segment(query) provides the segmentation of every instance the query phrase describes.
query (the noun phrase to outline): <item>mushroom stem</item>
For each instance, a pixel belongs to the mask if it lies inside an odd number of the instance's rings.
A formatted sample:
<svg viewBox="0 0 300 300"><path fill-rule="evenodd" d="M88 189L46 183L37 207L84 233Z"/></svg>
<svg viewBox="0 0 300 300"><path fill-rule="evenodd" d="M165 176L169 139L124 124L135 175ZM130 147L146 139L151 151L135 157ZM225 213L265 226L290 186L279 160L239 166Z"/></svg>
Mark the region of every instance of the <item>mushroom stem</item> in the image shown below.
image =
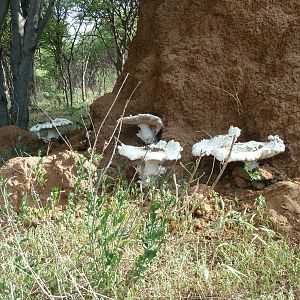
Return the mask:
<svg viewBox="0 0 300 300"><path fill-rule="evenodd" d="M48 141L54 138L58 138L59 136L58 132L57 132L56 128L51 128L53 129L49 129L47 132L47 138L46 138Z"/></svg>
<svg viewBox="0 0 300 300"><path fill-rule="evenodd" d="M147 147L136 147L134 146L121 144L118 148L119 154L126 157L135 162L136 169L138 173L143 185L147 187L147 181L149 177L154 176L158 176L164 174L166 170L162 165L164 161L169 160L176 160L181 157L180 152L183 150L179 143L172 140L168 142L162 141L156 144L152 144Z"/></svg>
<svg viewBox="0 0 300 300"><path fill-rule="evenodd" d="M158 161L150 160L152 161L146 161L138 166L136 168L143 185L144 186L148 185L147 184L147 179L153 176L158 176L162 175L166 172L166 168L162 167Z"/></svg>
<svg viewBox="0 0 300 300"><path fill-rule="evenodd" d="M257 168L258 168L259 164L257 161L248 161L250 162L245 162L244 165L247 170L251 172L252 171Z"/></svg>
<svg viewBox="0 0 300 300"><path fill-rule="evenodd" d="M156 133L154 128L154 130L150 128L151 127L147 124L141 124L137 126L141 129L140 130L136 135L146 144L151 144L155 142L156 142Z"/></svg>

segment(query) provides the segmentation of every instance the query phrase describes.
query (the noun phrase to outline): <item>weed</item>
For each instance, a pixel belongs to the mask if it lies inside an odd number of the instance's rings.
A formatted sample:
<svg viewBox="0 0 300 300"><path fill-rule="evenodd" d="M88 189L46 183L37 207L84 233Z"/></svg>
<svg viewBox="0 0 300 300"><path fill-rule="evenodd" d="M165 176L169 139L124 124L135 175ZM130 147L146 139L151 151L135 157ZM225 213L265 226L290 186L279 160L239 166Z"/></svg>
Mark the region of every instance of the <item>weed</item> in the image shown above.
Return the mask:
<svg viewBox="0 0 300 300"><path fill-rule="evenodd" d="M42 158L40 151L39 154L40 157L38 161L36 167L35 165L34 173L36 177L36 179L38 183L41 187L45 186L47 180L45 178L45 172L42 168L43 160L43 156Z"/></svg>
<svg viewBox="0 0 300 300"><path fill-rule="evenodd" d="M246 163L244 166L244 170L246 171L249 176L251 181L254 182L260 181L262 180L262 176L260 172L250 171L248 166Z"/></svg>

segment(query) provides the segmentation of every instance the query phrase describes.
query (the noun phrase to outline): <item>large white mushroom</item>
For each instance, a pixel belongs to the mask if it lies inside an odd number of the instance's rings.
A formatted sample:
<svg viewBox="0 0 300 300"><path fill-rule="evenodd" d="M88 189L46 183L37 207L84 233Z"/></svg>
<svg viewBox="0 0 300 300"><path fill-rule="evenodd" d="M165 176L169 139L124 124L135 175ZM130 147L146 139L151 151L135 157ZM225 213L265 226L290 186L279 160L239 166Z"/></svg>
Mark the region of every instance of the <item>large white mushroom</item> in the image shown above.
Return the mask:
<svg viewBox="0 0 300 300"><path fill-rule="evenodd" d="M52 139L57 138L59 137L59 133L58 128L64 126L72 124L70 120L62 118L56 118L51 121L37 124L30 128L30 131L34 133L40 138L44 140L46 142L48 142Z"/></svg>
<svg viewBox="0 0 300 300"><path fill-rule="evenodd" d="M192 150L192 154L195 156L205 156L214 155L215 157L214 153L217 149L225 147L230 147L233 142L233 138L235 138L234 143L240 135L241 134L241 130L237 127L235 127L231 126L227 134L223 135L219 135L214 137L210 139L204 139L197 143L193 145Z"/></svg>
<svg viewBox="0 0 300 300"><path fill-rule="evenodd" d="M228 161L229 162L237 161L248 162L255 162L250 164L251 168L258 165L256 162L263 159L270 158L276 155L285 151L285 146L283 141L277 136L270 135L267 142L262 142L252 141L241 143L235 143L234 136L237 138L240 134L240 129L236 127L230 127L227 135L218 136L213 138L209 140L203 140L193 146L192 152L194 156L213 155L218 161L224 162L228 157ZM234 142L231 153L230 153L230 149L233 142Z"/></svg>
<svg viewBox="0 0 300 300"><path fill-rule="evenodd" d="M235 143L233 146L232 151L230 155L229 162L236 161L252 162L256 162L259 160L270 158L285 151L285 146L283 141L277 136L270 135L267 142L250 141L242 143ZM230 146L227 146L218 148L214 152L214 156L220 161L224 161L228 157L230 150Z"/></svg>
<svg viewBox="0 0 300 300"><path fill-rule="evenodd" d="M119 154L128 158L132 161L135 161L136 169L143 184L143 185L147 185L147 179L152 176L158 176L164 174L166 170L162 165L163 162L167 160L176 160L182 158L180 153L183 149L180 145L180 143L173 140L169 141L170 142L161 141L156 144L152 144L147 147L137 147L129 145L121 144L118 148Z"/></svg>
<svg viewBox="0 0 300 300"><path fill-rule="evenodd" d="M151 144L156 142L156 136L158 133L163 127L163 123L161 119L157 116L150 114L137 114L139 115L124 117L122 119L122 123L125 124L129 124L138 126L140 129L137 135L145 144Z"/></svg>

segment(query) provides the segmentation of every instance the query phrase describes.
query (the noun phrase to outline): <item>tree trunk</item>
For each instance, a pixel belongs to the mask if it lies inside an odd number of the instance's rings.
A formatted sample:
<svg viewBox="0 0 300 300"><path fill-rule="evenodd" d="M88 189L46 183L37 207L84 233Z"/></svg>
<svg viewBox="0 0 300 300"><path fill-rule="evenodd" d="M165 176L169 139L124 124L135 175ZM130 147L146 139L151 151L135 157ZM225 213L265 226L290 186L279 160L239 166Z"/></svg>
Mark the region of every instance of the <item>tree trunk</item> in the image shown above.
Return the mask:
<svg viewBox="0 0 300 300"><path fill-rule="evenodd" d="M7 126L9 125L9 117L7 104L7 100L4 88L4 76L2 64L2 51L0 48L0 127Z"/></svg>
<svg viewBox="0 0 300 300"><path fill-rule="evenodd" d="M32 80L32 65L34 57L34 53L28 53L27 55L23 55L20 65L18 69L18 77L14 78L14 100L12 103L12 117L13 123L21 128L26 130L28 126L29 117L28 108L30 101L30 88Z"/></svg>
<svg viewBox="0 0 300 300"><path fill-rule="evenodd" d="M30 0L27 2L27 6L21 5L23 3L19 0L10 0L12 31L12 43L11 66L13 77L14 90L12 104L12 123L23 129L27 129L29 119L28 108L30 101L30 88L32 80L33 68L34 54L39 42L42 33L48 21L51 16L55 0L50 0L47 8L43 17L41 18L43 6L42 0Z"/></svg>
<svg viewBox="0 0 300 300"><path fill-rule="evenodd" d="M84 61L82 63L82 75L81 82L82 90L81 88L82 92L82 99L85 103L86 97L86 76L89 60L89 54Z"/></svg>
<svg viewBox="0 0 300 300"><path fill-rule="evenodd" d="M67 78L69 91L70 103L70 107L73 107L73 88L71 74L71 68L70 63L72 62L68 61L67 66Z"/></svg>
<svg viewBox="0 0 300 300"><path fill-rule="evenodd" d="M4 85L5 80L3 67L2 62L2 49L0 49L0 127L1 127L9 125L9 117L7 104L7 100L5 92ZM2 26L2 25L7 14L9 1L7 0L3 0L1 1L0 12L0 31Z"/></svg>

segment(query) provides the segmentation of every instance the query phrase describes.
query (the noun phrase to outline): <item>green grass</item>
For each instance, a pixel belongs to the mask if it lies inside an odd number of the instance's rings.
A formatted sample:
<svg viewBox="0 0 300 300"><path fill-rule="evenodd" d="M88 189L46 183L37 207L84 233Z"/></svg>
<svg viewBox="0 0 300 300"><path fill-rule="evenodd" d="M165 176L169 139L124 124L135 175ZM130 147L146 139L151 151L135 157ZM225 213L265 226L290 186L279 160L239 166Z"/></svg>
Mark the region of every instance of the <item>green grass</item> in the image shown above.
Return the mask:
<svg viewBox="0 0 300 300"><path fill-rule="evenodd" d="M28 207L24 205L20 213L16 214L9 209L9 205L3 210L1 216L3 228L0 234L0 291L1 299L212 299L208 297L219 299L300 299L300 255L299 248L289 243L287 238L275 232L268 220L263 201L258 201L250 208L244 208L242 201L227 201L216 194L212 197L201 199L194 197L190 199L183 197L176 199L171 192L173 184L153 184L146 194L141 192L138 185L130 185L122 181L103 178L98 189L96 183L89 191L74 190L70 197L70 206L62 212L58 207L48 206L41 209ZM188 211L191 206L197 207L201 214L196 218ZM209 204L213 210L206 210Z"/></svg>

